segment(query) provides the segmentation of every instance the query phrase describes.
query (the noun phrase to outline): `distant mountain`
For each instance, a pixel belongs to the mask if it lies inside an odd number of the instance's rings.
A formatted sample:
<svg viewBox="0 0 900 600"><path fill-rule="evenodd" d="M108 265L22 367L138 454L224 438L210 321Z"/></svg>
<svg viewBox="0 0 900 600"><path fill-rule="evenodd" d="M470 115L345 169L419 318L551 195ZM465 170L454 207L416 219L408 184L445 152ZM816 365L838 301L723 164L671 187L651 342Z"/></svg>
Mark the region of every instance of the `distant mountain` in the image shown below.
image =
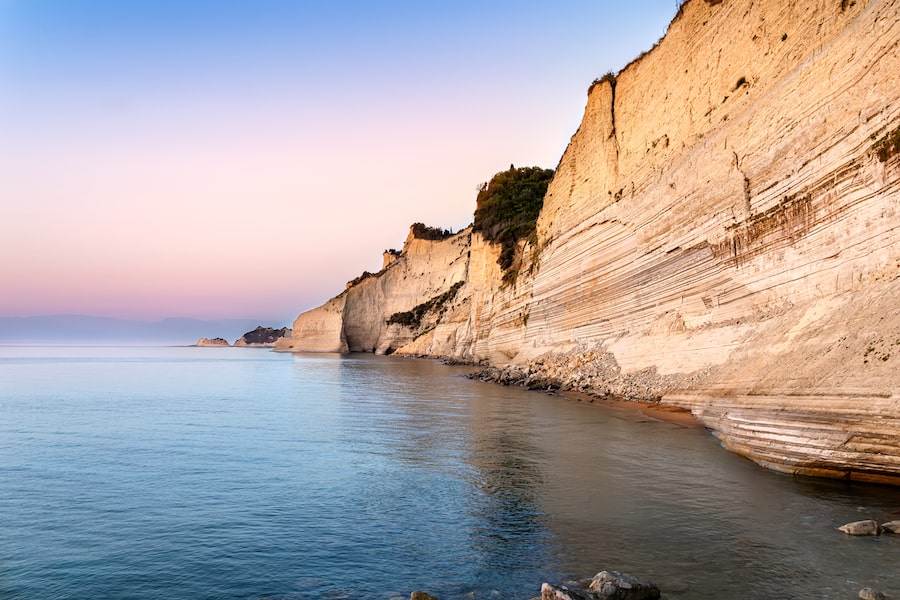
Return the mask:
<svg viewBox="0 0 900 600"><path fill-rule="evenodd" d="M237 339L245 332L259 326L259 320L236 319L203 320L188 318L170 318L159 321L144 321L77 315L48 315L28 317L0 317L0 344L21 343L47 344L52 343L93 344L129 344L192 345L201 337L223 337L227 339Z"/></svg>

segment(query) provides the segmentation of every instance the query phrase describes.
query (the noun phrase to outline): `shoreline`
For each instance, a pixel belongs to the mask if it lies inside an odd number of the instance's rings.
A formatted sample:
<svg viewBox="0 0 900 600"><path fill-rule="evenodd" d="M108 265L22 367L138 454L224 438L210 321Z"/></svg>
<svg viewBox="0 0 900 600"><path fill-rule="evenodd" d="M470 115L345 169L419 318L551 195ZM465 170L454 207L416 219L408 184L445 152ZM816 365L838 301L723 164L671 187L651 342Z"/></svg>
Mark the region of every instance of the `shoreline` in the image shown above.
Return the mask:
<svg viewBox="0 0 900 600"><path fill-rule="evenodd" d="M552 396L557 396L569 401L605 407L634 413L635 412L653 420L672 423L686 428L705 429L704 425L698 420L689 409L672 405L636 400L628 400L623 398L605 397L600 398L584 392L569 390L563 391L545 392Z"/></svg>

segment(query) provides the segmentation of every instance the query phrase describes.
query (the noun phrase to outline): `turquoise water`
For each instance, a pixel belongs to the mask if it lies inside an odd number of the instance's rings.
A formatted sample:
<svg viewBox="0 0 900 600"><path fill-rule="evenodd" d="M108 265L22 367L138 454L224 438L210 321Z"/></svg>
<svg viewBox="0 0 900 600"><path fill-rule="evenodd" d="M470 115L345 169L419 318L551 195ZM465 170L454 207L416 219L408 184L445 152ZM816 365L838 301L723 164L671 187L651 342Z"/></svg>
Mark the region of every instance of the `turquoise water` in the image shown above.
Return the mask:
<svg viewBox="0 0 900 600"><path fill-rule="evenodd" d="M656 581L667 598L853 598L864 585L900 596L895 566L900 563L900 537L850 538L833 529L850 520L900 518L900 490L798 479L771 473L725 451L703 431L647 419L634 412L577 404L555 397L471 381L460 376L468 370L427 361L357 355L292 355L237 348L78 348L0 347L0 598L262 599L407 598L412 590L425 589L442 599L489 598L527 599L539 595L540 582L587 576L603 569L623 569Z"/></svg>

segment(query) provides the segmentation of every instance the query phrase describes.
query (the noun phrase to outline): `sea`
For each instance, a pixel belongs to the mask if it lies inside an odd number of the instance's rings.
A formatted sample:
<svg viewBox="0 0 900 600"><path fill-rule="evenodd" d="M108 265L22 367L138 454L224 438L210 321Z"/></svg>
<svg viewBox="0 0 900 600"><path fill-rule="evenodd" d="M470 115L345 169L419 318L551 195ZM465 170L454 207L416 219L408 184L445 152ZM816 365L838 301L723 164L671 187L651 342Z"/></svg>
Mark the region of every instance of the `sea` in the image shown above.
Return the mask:
<svg viewBox="0 0 900 600"><path fill-rule="evenodd" d="M900 489L794 477L768 471L727 451L705 430L646 417L639 411L574 402L560 397L466 379L469 369L428 360L368 355L288 354L257 348L0 346L0 599L249 599L406 599L417 589L441 599L529 599L539 596L541 583L582 579L603 570L620 570L655 582L666 599L851 599L866 586L900 598L900 536L850 537L835 529L848 521L900 519Z"/></svg>

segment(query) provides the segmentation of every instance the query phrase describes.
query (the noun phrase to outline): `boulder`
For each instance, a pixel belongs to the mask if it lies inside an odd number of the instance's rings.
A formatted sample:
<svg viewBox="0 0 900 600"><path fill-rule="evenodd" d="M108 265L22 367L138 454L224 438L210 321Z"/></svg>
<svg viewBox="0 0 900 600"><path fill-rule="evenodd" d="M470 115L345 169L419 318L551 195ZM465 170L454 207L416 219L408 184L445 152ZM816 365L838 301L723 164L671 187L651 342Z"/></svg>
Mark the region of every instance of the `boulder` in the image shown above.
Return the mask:
<svg viewBox="0 0 900 600"><path fill-rule="evenodd" d="M881 532L887 532L896 534L900 534L900 520L896 520L887 522L881 524Z"/></svg>
<svg viewBox="0 0 900 600"><path fill-rule="evenodd" d="M436 598L423 591L415 591L411 593L410 600L438 600Z"/></svg>
<svg viewBox="0 0 900 600"><path fill-rule="evenodd" d="M629 574L613 571L600 571L591 581L590 588L598 599L603 600L656 600L660 598L660 589L650 581L644 580Z"/></svg>
<svg viewBox="0 0 900 600"><path fill-rule="evenodd" d="M547 583L543 583L541 589L541 595L540 600L594 600L594 595L587 591L574 586L564 585L554 585Z"/></svg>
<svg viewBox="0 0 900 600"><path fill-rule="evenodd" d="M658 600L660 596L660 590L655 584L626 573L611 571L602 571L589 580L585 581L582 586L574 584L562 585L555 585L544 583L541 590L541 600Z"/></svg>
<svg viewBox="0 0 900 600"><path fill-rule="evenodd" d="M838 528L841 531L849 535L862 536L875 536L879 535L880 531L878 523L875 521L870 519L868 520L859 521L848 523Z"/></svg>
<svg viewBox="0 0 900 600"><path fill-rule="evenodd" d="M872 588L866 587L859 591L858 597L862 600L886 600L886 596L881 592Z"/></svg>

